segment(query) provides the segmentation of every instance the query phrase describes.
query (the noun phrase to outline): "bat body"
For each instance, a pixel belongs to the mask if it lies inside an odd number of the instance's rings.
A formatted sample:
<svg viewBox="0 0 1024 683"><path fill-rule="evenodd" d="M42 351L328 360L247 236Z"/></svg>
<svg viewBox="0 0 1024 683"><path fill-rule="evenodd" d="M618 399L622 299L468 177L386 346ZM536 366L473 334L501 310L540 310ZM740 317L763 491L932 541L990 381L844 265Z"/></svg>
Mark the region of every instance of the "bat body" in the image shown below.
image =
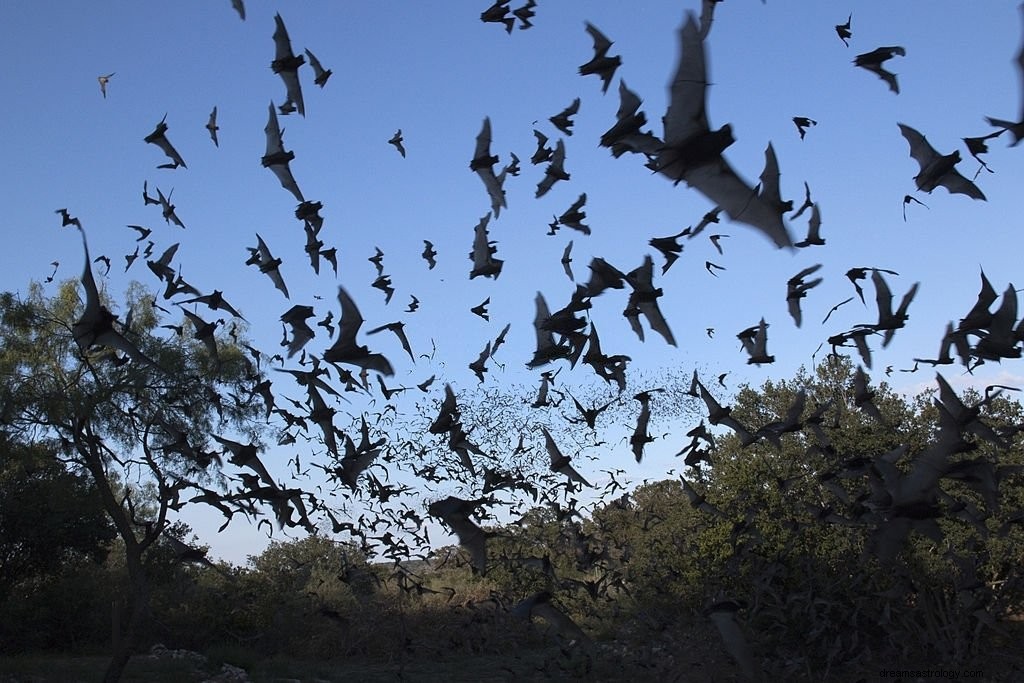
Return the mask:
<svg viewBox="0 0 1024 683"><path fill-rule="evenodd" d="M324 69L321 63L309 49L305 49L305 55L309 58L309 62L314 72L314 83L321 88L323 88L333 72L329 69Z"/></svg>
<svg viewBox="0 0 1024 683"><path fill-rule="evenodd" d="M394 374L391 364L384 356L378 353L371 353L365 345L356 344L356 336L364 321L354 301L340 285L338 297L341 308L341 316L339 322L338 338L334 344L322 354L323 360L332 364L343 363L378 372L386 376L390 376Z"/></svg>
<svg viewBox="0 0 1024 683"><path fill-rule="evenodd" d="M557 143L545 172L545 176L538 184L535 196L537 198L541 197L547 193L558 180L568 180L571 176L564 170L565 152L564 140L559 139Z"/></svg>
<svg viewBox="0 0 1024 683"><path fill-rule="evenodd" d="M208 131L212 140L217 148L219 147L218 134L219 127L217 124L217 108L215 105L209 116L208 121L205 127Z"/></svg>
<svg viewBox="0 0 1024 683"><path fill-rule="evenodd" d="M469 255L473 263L473 267L470 273L470 279L480 276L496 278L500 275L504 260L493 258L497 250L493 241L489 241L487 227L491 214L487 213L474 229L474 236L473 247Z"/></svg>
<svg viewBox="0 0 1024 683"><path fill-rule="evenodd" d="M613 43L600 31L593 25L588 22L585 24L587 33L592 37L595 55L592 59L579 67L579 75L598 75L602 81L602 93L606 92L617 68L622 64L621 56L608 57L608 52Z"/></svg>

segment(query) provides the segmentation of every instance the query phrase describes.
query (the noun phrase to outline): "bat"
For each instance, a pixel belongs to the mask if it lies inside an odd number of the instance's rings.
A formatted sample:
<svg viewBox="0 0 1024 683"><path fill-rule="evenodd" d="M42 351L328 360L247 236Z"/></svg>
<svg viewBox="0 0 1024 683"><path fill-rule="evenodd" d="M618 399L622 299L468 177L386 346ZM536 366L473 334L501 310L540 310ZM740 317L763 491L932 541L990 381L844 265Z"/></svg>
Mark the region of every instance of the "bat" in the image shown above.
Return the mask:
<svg viewBox="0 0 1024 683"><path fill-rule="evenodd" d="M767 341L767 328L768 326L763 317L758 324L740 332L737 337L741 342L744 350L748 353L749 357L746 363L760 365L774 362L774 356L768 355L766 347Z"/></svg>
<svg viewBox="0 0 1024 683"><path fill-rule="evenodd" d="M540 428L544 435L546 448L550 461L550 469L552 472L566 476L569 481L580 484L589 488L592 485L571 465L571 461L569 457L562 454L550 433L545 426Z"/></svg>
<svg viewBox="0 0 1024 683"><path fill-rule="evenodd" d="M559 130L568 136L572 136L572 128L574 123L571 119L572 116L579 112L580 98L576 97L564 110L549 118L549 121Z"/></svg>
<svg viewBox="0 0 1024 683"><path fill-rule="evenodd" d="M143 140L147 143L154 144L159 147L173 163L158 165L158 168L162 168L173 169L179 167L187 167L181 156L167 138L165 134L168 129L166 122L166 114L156 126L153 132L146 136Z"/></svg>
<svg viewBox="0 0 1024 683"><path fill-rule="evenodd" d="M971 155L979 162L980 166L974 177L976 179L981 170L984 169L992 173L994 172L979 156L988 152L987 140L1000 136L1004 131L1002 129L984 136L972 137L964 137L962 140Z"/></svg>
<svg viewBox="0 0 1024 683"><path fill-rule="evenodd" d="M487 227L491 216L488 212L474 229L474 238L472 251L468 254L473 263L473 267L470 273L469 280L478 276L491 277L495 279L499 276L503 265L503 260L494 258L497 249L494 242L489 241Z"/></svg>
<svg viewBox="0 0 1024 683"><path fill-rule="evenodd" d="M777 208L762 199L753 187L739 177L723 157L722 152L734 142L731 125L727 124L715 132L710 129L706 114L707 73L704 43L692 12L688 12L686 20L679 32L681 49L679 63L670 87L670 102L664 120L664 144L652 163L653 169L678 183L683 180L710 199L733 220L747 224L761 231L779 247L792 247L792 240Z"/></svg>
<svg viewBox="0 0 1024 683"><path fill-rule="evenodd" d="M294 305L280 317L281 322L287 325L291 328L292 340L284 343L288 348L287 356L290 358L301 349L315 336L315 332L311 329L305 321L315 315L313 307L308 305Z"/></svg>
<svg viewBox="0 0 1024 683"><path fill-rule="evenodd" d="M892 303L893 295L879 270L873 270L872 275L872 281L876 290L876 303L878 311L878 322L870 327L876 331L886 331L882 343L883 348L889 344L896 330L904 327L908 318L907 310L916 293L919 283L914 283L902 299L900 304L895 312L892 311Z"/></svg>
<svg viewBox="0 0 1024 683"><path fill-rule="evenodd" d="M530 160L532 165L537 165L550 160L553 154L554 150L547 146L548 137L535 129L533 131L537 141L537 148Z"/></svg>
<svg viewBox="0 0 1024 683"><path fill-rule="evenodd" d="M507 33L510 35L515 24L515 18L507 16L511 8L507 6L510 0L496 0L493 4L481 13L480 18L483 23L503 23Z"/></svg>
<svg viewBox="0 0 1024 683"><path fill-rule="evenodd" d="M208 306L212 310L224 310L230 313L235 317L245 320L243 316L223 298L221 290L215 290L210 294L197 296L191 299L178 302L182 305L192 303L202 303Z"/></svg>
<svg viewBox="0 0 1024 683"><path fill-rule="evenodd" d="M804 269L789 279L787 283L787 294L786 298L789 312L795 323L798 328L802 325L802 314L800 306L800 299L806 297L807 291L820 284L824 279L819 277L805 282L804 278L818 271L822 266L822 264L815 264Z"/></svg>
<svg viewBox="0 0 1024 683"><path fill-rule="evenodd" d="M857 55L853 61L854 65L865 69L874 73L887 83L891 91L898 94L899 88L896 75L883 67L884 62L896 55L905 56L906 52L902 46L891 46L889 47L880 47L870 52Z"/></svg>
<svg viewBox="0 0 1024 683"><path fill-rule="evenodd" d="M469 369L474 372L481 384L484 380L484 375L487 371L486 363L491 355L491 343L489 340L485 347L480 353L477 359L469 364Z"/></svg>
<svg viewBox="0 0 1024 683"><path fill-rule="evenodd" d="M941 155L930 145L924 135L907 125L900 123L898 127L910 146L910 156L920 165L920 173L914 178L918 189L930 193L938 186L943 186L951 193L960 193L977 200L986 200L985 196L974 183L956 171L955 166L961 159L959 150L954 150L951 154Z"/></svg>
<svg viewBox="0 0 1024 683"><path fill-rule="evenodd" d="M142 352L130 341L114 328L113 324L118 318L101 303L99 292L92 272L91 261L84 229L78 224L76 226L82 235L85 263L81 279L86 301L81 317L72 326L72 336L83 354L95 346L105 346L125 354L133 361L166 372L157 363Z"/></svg>
<svg viewBox="0 0 1024 683"><path fill-rule="evenodd" d="M574 276L571 267L572 260L571 253L573 246L573 242L571 239L564 249L562 256L560 261L563 267L565 273L570 280L574 282Z"/></svg>
<svg viewBox="0 0 1024 683"><path fill-rule="evenodd" d="M538 184L535 197L538 198L546 194L557 181L562 180L569 180L570 174L564 170L565 152L564 140L559 139L546 169L544 177Z"/></svg>
<svg viewBox="0 0 1024 683"><path fill-rule="evenodd" d="M626 310L634 309L645 316L652 330L658 332L671 346L676 346L676 341L657 303L657 299L662 295L662 289L653 287L653 260L650 255L645 255L644 261L642 265L625 275L625 279L633 289ZM638 324L633 327L642 342L644 338L642 329Z"/></svg>
<svg viewBox="0 0 1024 683"><path fill-rule="evenodd" d="M577 230L587 235L591 234L591 228L582 222L586 217L586 213L581 210L587 201L587 197L586 193L581 193L575 202L560 216L557 219L558 224Z"/></svg>
<svg viewBox="0 0 1024 683"><path fill-rule="evenodd" d="M498 156L491 155L490 148L492 135L489 117L485 117L480 133L477 135L474 156L470 163L470 169L478 175L484 184L491 201L491 209L495 219L499 217L501 208L507 207L502 183L494 173L493 165L498 162Z"/></svg>
<svg viewBox="0 0 1024 683"><path fill-rule="evenodd" d="M158 202L161 207L162 215L168 224L173 223L183 229L185 229L184 225L177 216L175 210L176 206L170 203L170 197L173 192L173 188L168 196L164 196L158 187Z"/></svg>
<svg viewBox="0 0 1024 683"><path fill-rule="evenodd" d="M391 332L397 337L403 348L407 353L412 361L415 363L415 358L405 331L404 323L397 321L398 322L389 323L367 331L368 335L376 334L382 331L387 330Z"/></svg>
<svg viewBox="0 0 1024 683"><path fill-rule="evenodd" d="M821 218L819 206L815 203L811 205L812 211L808 223L808 232L806 238L793 245L798 248L803 248L816 245L822 247L825 243L825 239L820 236Z"/></svg>
<svg viewBox="0 0 1024 683"><path fill-rule="evenodd" d="M600 137L600 146L609 147L613 156L617 158L626 152L641 153L650 156L656 155L662 144L652 133L639 130L647 123L646 115L638 110L643 101L627 87L624 81L620 79L619 89L620 105L616 115L616 123Z"/></svg>
<svg viewBox="0 0 1024 683"><path fill-rule="evenodd" d="M403 140L402 130L398 129L394 135L387 141L389 144L393 145L404 159L406 156L406 151L403 144Z"/></svg>
<svg viewBox="0 0 1024 683"><path fill-rule="evenodd" d="M470 313L471 312L485 320L489 320L489 316L487 308L490 302L490 297L488 297L478 305L470 309Z"/></svg>
<svg viewBox="0 0 1024 683"><path fill-rule="evenodd" d="M606 93L615 72L622 63L621 56L609 57L607 54L613 43L591 23L587 22L584 27L593 40L594 55L592 59L579 67L579 75L598 75L602 81L602 92Z"/></svg>
<svg viewBox="0 0 1024 683"><path fill-rule="evenodd" d="M851 26L852 18L852 13L849 13L847 22L844 24L837 24L834 28L840 40L848 47L849 43L848 41L852 36Z"/></svg>
<svg viewBox="0 0 1024 683"><path fill-rule="evenodd" d="M280 272L279 268L282 263L282 259L275 258L264 241L257 232L258 245L255 249L249 248L251 255L250 259L246 261L246 265L255 265L259 268L260 272L266 274L271 280L276 288L283 293L286 299L290 298L287 287Z"/></svg>
<svg viewBox="0 0 1024 683"><path fill-rule="evenodd" d="M244 21L246 17L246 13L244 4L244 0L231 0L232 7L236 10L242 20Z"/></svg>
<svg viewBox="0 0 1024 683"><path fill-rule="evenodd" d="M793 122L797 128L801 140L805 139L806 132L808 128L817 125L817 121L806 117L792 117Z"/></svg>
<svg viewBox="0 0 1024 683"><path fill-rule="evenodd" d="M436 266L436 262L435 258L437 253L432 242L423 239L424 245L424 249L421 255L428 265L428 270L432 269Z"/></svg>
<svg viewBox="0 0 1024 683"><path fill-rule="evenodd" d="M333 72L329 69L324 69L321 63L309 49L305 49L305 55L309 58L309 62L314 72L314 83L321 88L323 88Z"/></svg>
<svg viewBox="0 0 1024 683"><path fill-rule="evenodd" d="M305 201L303 196L291 172L289 162L295 158L294 152L284 150L282 133L272 101L269 106L268 122L265 128L266 140L266 150L261 162L263 166L270 169L278 179L284 189L288 190L300 203Z"/></svg>
<svg viewBox="0 0 1024 683"><path fill-rule="evenodd" d="M339 287L338 297L341 308L338 337L334 344L322 354L322 359L333 364L344 363L375 371L387 376L392 376L394 372L388 359L379 353L371 353L365 345L357 345L356 338L358 332L364 321L355 303L343 287Z"/></svg>
<svg viewBox="0 0 1024 683"><path fill-rule="evenodd" d="M212 140L217 148L219 147L218 134L219 127L217 124L217 108L215 105L209 116L208 121L205 127L208 131Z"/></svg>
<svg viewBox="0 0 1024 683"><path fill-rule="evenodd" d="M107 95L107 86L110 80L115 74L115 71L105 75L101 75L97 77L98 82L100 87L102 96L105 99Z"/></svg>
<svg viewBox="0 0 1024 683"><path fill-rule="evenodd" d="M275 31L273 35L275 46L275 57L271 64L271 68L275 74L280 75L286 87L286 99L282 109L283 115L295 110L304 117L304 105L300 82L298 76L298 68L305 63L305 58L301 55L297 56L293 53L288 33L281 15L278 12L275 16Z"/></svg>
<svg viewBox="0 0 1024 683"><path fill-rule="evenodd" d="M482 576L486 571L487 556L486 551L486 540L494 534L486 532L469 518L484 500L466 500L451 496L444 499L436 501L428 505L428 512L433 516L441 519L458 538L460 544L470 555L472 569Z"/></svg>
<svg viewBox="0 0 1024 683"><path fill-rule="evenodd" d="M527 0L527 3L523 6L512 11L513 15L520 20L520 30L525 30L532 27L533 23L529 20L535 16L533 9L536 5L535 0Z"/></svg>

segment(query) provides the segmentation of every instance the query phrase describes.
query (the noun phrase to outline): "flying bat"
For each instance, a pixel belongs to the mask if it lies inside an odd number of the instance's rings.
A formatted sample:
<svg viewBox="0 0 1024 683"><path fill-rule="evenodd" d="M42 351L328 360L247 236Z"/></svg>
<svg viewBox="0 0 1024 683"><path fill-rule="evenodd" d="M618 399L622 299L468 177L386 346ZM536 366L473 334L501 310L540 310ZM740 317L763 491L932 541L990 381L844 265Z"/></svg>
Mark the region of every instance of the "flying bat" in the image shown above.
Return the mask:
<svg viewBox="0 0 1024 683"><path fill-rule="evenodd" d="M560 261L563 267L565 273L570 280L571 281L575 281L571 266L572 260L571 253L573 246L573 242L571 239L564 249L562 256Z"/></svg>
<svg viewBox="0 0 1024 683"><path fill-rule="evenodd" d="M305 321L315 315L313 307L308 305L295 305L281 316L280 320L291 328L292 340L284 343L288 348L287 356L290 358L301 349L315 336L315 332L308 325Z"/></svg>
<svg viewBox="0 0 1024 683"><path fill-rule="evenodd" d="M115 74L115 72L111 72L110 74L102 75L98 76L97 78L101 91L102 96L105 99L107 95L107 86L110 80Z"/></svg>
<svg viewBox="0 0 1024 683"><path fill-rule="evenodd" d="M250 248L251 256L246 265L255 265L259 268L260 272L266 274L274 284L277 289L283 293L286 298L290 298L287 287L280 272L279 268L282 263L282 259L275 258L264 241L257 232L258 245L256 249Z"/></svg>
<svg viewBox="0 0 1024 683"><path fill-rule="evenodd" d="M232 7L236 10L242 20L244 21L246 17L246 13L244 4L244 0L231 0Z"/></svg>
<svg viewBox="0 0 1024 683"><path fill-rule="evenodd" d="M489 315L486 307L490 304L490 297L488 297L478 305L470 309L470 313L471 312L485 320L489 320Z"/></svg>
<svg viewBox="0 0 1024 683"><path fill-rule="evenodd" d="M547 146L548 137L535 129L533 131L537 141L537 148L530 160L532 164L536 165L550 160L553 154L554 150Z"/></svg>
<svg viewBox="0 0 1024 683"><path fill-rule="evenodd" d="M215 105L209 116L208 121L205 127L208 131L212 140L217 148L219 147L218 134L219 127L217 124L217 108Z"/></svg>
<svg viewBox="0 0 1024 683"><path fill-rule="evenodd" d="M544 178L538 184L535 196L537 198L541 197L548 192L555 183L560 180L569 180L570 174L564 170L565 152L564 140L559 139L545 172Z"/></svg>
<svg viewBox="0 0 1024 683"><path fill-rule="evenodd" d="M670 87L670 102L664 119L664 145L652 164L652 168L678 183L684 180L711 200L733 220L751 225L767 236L779 247L792 247L792 241L777 207L766 201L745 181L740 178L722 156L722 152L734 142L731 126L727 124L715 132L710 129L706 113L706 93L708 82L704 45L693 12L688 12L686 20L679 32L681 49L679 63Z"/></svg>
<svg viewBox="0 0 1024 683"><path fill-rule="evenodd" d="M874 73L887 83L891 91L898 94L899 88L896 75L883 67L884 62L896 55L905 56L906 52L902 46L892 46L890 47L880 47L870 52L857 55L853 61L854 65L865 69Z"/></svg>
<svg viewBox="0 0 1024 683"><path fill-rule="evenodd" d="M572 103L559 113L549 118L549 121L559 130L568 136L572 136L572 128L574 123L571 119L572 116L579 112L580 98L576 97Z"/></svg>
<svg viewBox="0 0 1024 683"><path fill-rule="evenodd" d="M191 299L178 302L179 304L202 303L212 310L224 310L230 313L235 317L245 320L238 311L225 300L220 290L215 290L210 294L197 296Z"/></svg>
<svg viewBox="0 0 1024 683"><path fill-rule="evenodd" d="M469 518L483 501L479 500L466 500L450 496L444 499L436 501L428 505L428 512L433 516L441 519L458 538L460 544L470 555L472 569L477 573L483 575L486 571L487 556L486 549L486 540L494 534L485 531Z"/></svg>
<svg viewBox="0 0 1024 683"><path fill-rule="evenodd" d="M801 140L805 139L806 132L808 128L817 125L817 121L806 117L798 117L800 116L791 118L798 130Z"/></svg>
<svg viewBox="0 0 1024 683"><path fill-rule="evenodd" d="M387 141L389 144L393 145L404 159L406 156L406 151L403 144L404 138L403 140L402 130L398 129L394 135Z"/></svg>
<svg viewBox="0 0 1024 683"><path fill-rule="evenodd" d="M500 23L504 24L506 32L510 35L515 24L515 18L507 16L510 11L508 4L511 0L496 0L493 4L481 13L480 18L483 23Z"/></svg>
<svg viewBox="0 0 1024 683"><path fill-rule="evenodd" d="M848 15L847 23L835 25L835 30L838 36L848 48L849 44L848 40L852 37L851 25L852 19L852 13Z"/></svg>
<svg viewBox="0 0 1024 683"><path fill-rule="evenodd" d="M290 170L289 163L295 156L294 151L284 151L282 134L272 101L269 106L268 122L265 128L266 140L266 150L261 162L263 166L270 169L278 179L284 189L288 190L295 197L298 202L305 202L304 198Z"/></svg>
<svg viewBox="0 0 1024 683"><path fill-rule="evenodd" d="M468 254L473 263L469 278L472 279L478 276L497 278L501 272L504 260L494 258L497 249L493 242L489 241L487 227L491 216L488 212L474 228L474 238L472 251Z"/></svg>
<svg viewBox="0 0 1024 683"><path fill-rule="evenodd" d="M424 244L424 249L421 255L423 259L427 261L428 269L433 269L436 265L436 258L437 253L432 243L427 240L423 240Z"/></svg>
<svg viewBox="0 0 1024 683"><path fill-rule="evenodd" d="M591 234L591 228L582 222L586 218L586 214L582 209L587 200L587 193L581 193L577 199L557 220L559 224L579 231L587 235Z"/></svg>
<svg viewBox="0 0 1024 683"><path fill-rule="evenodd" d="M569 457L562 454L550 433L545 426L540 428L544 435L546 447L550 460L550 470L555 473L562 474L567 477L569 481L577 483L587 487L591 486L589 482L571 465L571 461Z"/></svg>
<svg viewBox="0 0 1024 683"><path fill-rule="evenodd" d="M661 147L661 143L652 133L640 131L647 122L646 114L638 110L642 103L638 95L627 87L624 80L620 80L619 88L620 104L616 114L616 123L600 137L600 145L611 149L612 155L617 158L626 152L641 153L650 156L656 155Z"/></svg>
<svg viewBox="0 0 1024 683"><path fill-rule="evenodd" d="M400 321L386 324L367 331L367 335L376 334L385 330L392 332L398 339L402 346L409 356L411 360L415 363L415 358L405 331L404 323Z"/></svg>
<svg viewBox="0 0 1024 683"><path fill-rule="evenodd" d="M535 16L533 9L536 5L535 0L527 0L527 3L523 6L512 11L513 15L520 20L520 30L525 30L532 27L533 23L529 20Z"/></svg>
<svg viewBox="0 0 1024 683"><path fill-rule="evenodd" d="M812 206L811 216L808 221L808 232L806 238L793 245L798 248L803 248L814 245L821 246L825 245L825 239L820 236L821 218L820 211L816 202Z"/></svg>
<svg viewBox="0 0 1024 683"><path fill-rule="evenodd" d="M579 67L579 75L598 75L602 81L602 92L606 93L615 72L622 62L620 56L609 57L607 54L613 43L600 31L587 21L586 30L593 40L594 55L592 59Z"/></svg>
<svg viewBox="0 0 1024 683"><path fill-rule="evenodd" d="M354 301L343 288L339 286L338 298L341 308L338 337L334 344L322 354L322 359L333 364L342 363L376 371L386 376L392 376L394 372L390 363L384 356L378 353L371 353L365 345L357 345L356 338L358 332L364 321Z"/></svg>
<svg viewBox="0 0 1024 683"><path fill-rule="evenodd" d="M167 138L165 134L168 129L166 122L166 114L156 126L153 132L144 137L144 142L157 145L163 151L167 157L171 159L172 163L159 165L158 168L162 168L173 169L179 167L187 167L181 156Z"/></svg>
<svg viewBox="0 0 1024 683"><path fill-rule="evenodd" d="M275 57L271 64L273 72L280 75L286 87L286 100L282 108L282 114L294 109L304 117L304 105L300 82L298 76L298 68L305 63L305 58L301 55L297 56L293 53L288 33L282 18L278 12L275 16L275 31L273 35L275 46Z"/></svg>
<svg viewBox="0 0 1024 683"><path fill-rule="evenodd" d="M991 173L994 172L979 156L988 152L987 140L997 137L1002 134L1005 130L999 130L984 136L970 137L961 138L971 155L979 162L980 166L974 177L975 179L983 168Z"/></svg>
<svg viewBox="0 0 1024 683"><path fill-rule="evenodd" d="M158 187L158 203L161 207L162 215L168 224L173 223L179 227L185 229L184 225L176 214L174 205L170 203L170 197L173 193L173 187L170 194L166 196L163 195L161 190Z"/></svg>
<svg viewBox="0 0 1024 683"><path fill-rule="evenodd" d="M872 281L876 290L876 303L878 311L878 322L871 326L875 331L884 331L883 348L889 344L896 330L905 326L906 320L908 319L907 310L916 293L919 283L914 283L902 299L896 311L892 312L892 303L893 295L879 270L873 270L872 275Z"/></svg>
<svg viewBox="0 0 1024 683"><path fill-rule="evenodd" d="M489 359L491 355L491 343L489 340L485 347L480 353L477 359L469 364L469 369L472 370L481 384L484 380L484 375L487 371L486 363Z"/></svg>
<svg viewBox="0 0 1024 683"><path fill-rule="evenodd" d="M658 332L671 346L676 346L676 341L657 303L657 299L662 296L662 289L653 287L653 260L649 254L644 256L644 261L642 265L625 275L625 280L634 288L630 295L627 310L635 309L646 318L652 330ZM640 339L644 340L642 328L638 324L633 326Z"/></svg>
<svg viewBox="0 0 1024 683"><path fill-rule="evenodd" d="M480 133L477 135L474 156L470 163L470 169L480 177L487 191L491 201L491 208L495 218L499 217L501 209L507 206L502 183L494 173L493 165L498 162L498 157L490 153L491 137L491 126L489 117L485 117Z"/></svg>
<svg viewBox="0 0 1024 683"><path fill-rule="evenodd" d="M744 349L749 355L747 362L749 364L763 364L775 362L774 356L768 354L766 349L767 339L767 329L768 325L762 317L758 325L748 328L737 335L741 342Z"/></svg>
<svg viewBox="0 0 1024 683"><path fill-rule="evenodd" d="M910 155L920 165L920 173L914 178L918 189L930 193L938 186L943 186L951 193L961 193L978 200L986 200L985 196L974 183L956 171L955 166L961 159L959 150L954 150L951 154L941 155L929 144L924 135L907 125L900 123L898 127L910 146Z"/></svg>
<svg viewBox="0 0 1024 683"><path fill-rule="evenodd" d="M822 267L822 264L815 264L804 269L789 279L787 283L787 293L786 297L789 312L797 327L800 327L802 322L802 314L800 304L800 299L806 297L806 292L821 283L823 279L819 277L809 281L805 281L806 277L814 273Z"/></svg>
<svg viewBox="0 0 1024 683"><path fill-rule="evenodd" d="M324 69L321 63L313 54L309 49L305 49L305 55L309 58L309 62L314 72L314 83L321 88L323 88L333 72L329 69Z"/></svg>

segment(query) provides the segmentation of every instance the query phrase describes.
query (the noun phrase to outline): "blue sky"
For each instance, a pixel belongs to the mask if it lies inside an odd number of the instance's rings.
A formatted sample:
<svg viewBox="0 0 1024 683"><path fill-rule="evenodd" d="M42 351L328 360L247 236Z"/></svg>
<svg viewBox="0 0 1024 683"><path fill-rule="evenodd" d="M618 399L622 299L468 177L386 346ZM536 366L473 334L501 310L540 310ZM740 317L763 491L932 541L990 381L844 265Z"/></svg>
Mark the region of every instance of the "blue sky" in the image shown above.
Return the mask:
<svg viewBox="0 0 1024 683"><path fill-rule="evenodd" d="M476 383L465 367L508 321L512 329L487 382L532 384L539 373L522 367L532 354L534 295L542 290L553 311L568 301L573 288L558 259L571 238L577 281L586 281L588 259L600 255L626 272L654 254L662 308L679 344L672 349L655 333L640 344L621 315L626 296L612 291L593 302L605 352L631 355L635 370L706 368L708 375L730 371L730 385L791 376L829 335L876 319L869 283L867 308L853 301L820 326L827 309L854 293L843 273L853 266L878 266L900 272L887 278L896 297L920 281L908 324L886 350L876 349L872 379L936 353L945 325L969 311L978 292L981 266L999 293L1011 282L1024 286L1020 268L1024 151L997 137L977 182L989 199L985 203L938 189L930 195L913 191L918 168L896 123L916 127L942 154L961 149L960 171L971 178L977 167L960 138L991 132L984 116L1018 119L1024 94L1014 60L1021 42L1021 18L1015 2L901 2L830 3L733 0L719 4L708 42L708 118L713 129L730 122L737 140L724 154L740 175L756 183L770 140L779 158L783 196L801 204L805 180L821 209L824 247L784 252L746 226L724 221L704 234L724 233L722 256L704 236L686 242L682 256L664 278L650 240L695 224L713 205L698 192L649 173L638 156L614 159L596 140L615 121L619 77L641 96L653 133L659 134L679 50L677 30L694 2L579 2L539 0L533 28L511 32L478 19L487 2L249 2L244 23L226 1L72 3L39 1L7 3L0 12L0 31L13 61L3 74L5 142L12 165L0 187L3 289L20 291L49 275L56 259L58 280L80 276L82 259L78 236L61 230L53 209L67 207L86 227L92 252L112 258L109 291L119 294L131 279L157 286L141 259L125 274L123 256L136 246L126 223L150 226L159 250L180 241L177 263L188 280L205 292L219 288L252 324L248 333L269 354L279 350L280 314L295 303L313 303L319 318L337 307L337 284L351 292L370 326L404 319L416 354L438 348L432 369L398 362L393 383L411 385L438 371L465 387ZM281 11L296 54L308 47L333 74L323 90L313 85L310 67L301 70L307 115L281 117L286 149L295 151L292 171L307 198L324 202L324 241L340 251L339 278L326 267L314 277L303 252L304 239L291 196L261 164L268 102L282 103L285 85L270 69L274 12ZM507 207L489 227L505 266L499 279L468 279L474 226L490 207L483 185L467 167L484 116L492 121L492 150L504 165L517 153L523 173L506 181ZM544 166L530 166L536 127L556 142L560 134L546 121L579 96L582 102L565 154L571 180L534 199ZM606 96L597 77L576 74L593 53L586 20L606 33L623 62ZM825 281L804 299L804 326L797 330L786 312L786 279L816 262ZM287 302L261 273L243 264L258 231L279 258L292 298ZM215 538L201 520L193 522L216 554L239 562L266 539L235 527ZM907 49L886 65L899 75L900 95L851 61L857 54L893 44ZM748 366L734 334L766 318L773 365ZM565 228L550 238L546 224L585 192L590 237ZM166 113L169 136L189 168L157 169L167 159L143 139ZM142 181L172 195L186 230L164 224L157 207L142 206ZM397 292L389 306L374 288L373 248L380 247ZM1020 381L1020 366L991 364L977 371L978 383ZM929 369L888 378L896 387L913 393L934 380ZM653 446L649 462L630 471L636 480L677 464ZM363 340L398 361L403 352L388 335ZM218 106L220 147L214 147L204 127L212 106ZM846 48L832 29L852 11L853 38ZM420 256L425 238L435 243L439 266L430 272ZM800 141L791 117L806 116L819 121ZM408 155L404 160L386 141L401 127ZM627 443L607 455L619 466L633 463ZM580 367L560 380L589 384L590 368ZM489 295L490 323L468 312ZM901 200L909 192L929 206L909 205L904 223ZM107 99L101 97L96 76L112 72ZM790 226L796 240L806 231L805 215ZM726 267L714 278L704 269L706 259ZM417 314L404 313L411 294L422 301ZM944 373L963 386L959 365Z"/></svg>

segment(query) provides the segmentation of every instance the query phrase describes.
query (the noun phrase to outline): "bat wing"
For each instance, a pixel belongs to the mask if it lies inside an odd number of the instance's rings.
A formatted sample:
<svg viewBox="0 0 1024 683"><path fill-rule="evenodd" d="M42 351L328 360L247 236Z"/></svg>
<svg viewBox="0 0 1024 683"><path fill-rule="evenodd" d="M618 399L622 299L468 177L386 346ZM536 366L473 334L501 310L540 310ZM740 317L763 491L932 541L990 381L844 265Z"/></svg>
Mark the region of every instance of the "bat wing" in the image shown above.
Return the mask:
<svg viewBox="0 0 1024 683"><path fill-rule="evenodd" d="M899 123L898 126L902 134L908 142L910 149L910 156L918 162L922 171L929 164L941 155L930 145L924 135L912 127Z"/></svg>
<svg viewBox="0 0 1024 683"><path fill-rule="evenodd" d="M594 51L597 56L602 56L610 49L612 42L602 32L589 22L585 24L587 33L592 37Z"/></svg>
<svg viewBox="0 0 1024 683"><path fill-rule="evenodd" d="M344 346L355 345L356 341L356 336L364 321L359 310L354 301L343 287L339 286L339 290L338 297L341 308L341 315L339 323L339 330L337 343Z"/></svg>
<svg viewBox="0 0 1024 683"><path fill-rule="evenodd" d="M720 158L713 162L689 169L683 175L688 184L699 191L728 214L731 219L751 226L761 231L779 247L793 247L792 240L779 212L761 197L757 193L748 183L740 178L724 159Z"/></svg>
<svg viewBox="0 0 1024 683"><path fill-rule="evenodd" d="M705 98L707 83L705 51L702 39L692 12L688 12L686 20L679 32L681 49L677 70L670 87L670 103L663 120L665 144L678 144L698 134L708 132L709 127L705 109Z"/></svg>
<svg viewBox="0 0 1024 683"><path fill-rule="evenodd" d="M954 169L952 169L941 176L936 183L946 188L950 193L957 194L964 194L976 200L986 200L986 197L976 184L964 176Z"/></svg>

